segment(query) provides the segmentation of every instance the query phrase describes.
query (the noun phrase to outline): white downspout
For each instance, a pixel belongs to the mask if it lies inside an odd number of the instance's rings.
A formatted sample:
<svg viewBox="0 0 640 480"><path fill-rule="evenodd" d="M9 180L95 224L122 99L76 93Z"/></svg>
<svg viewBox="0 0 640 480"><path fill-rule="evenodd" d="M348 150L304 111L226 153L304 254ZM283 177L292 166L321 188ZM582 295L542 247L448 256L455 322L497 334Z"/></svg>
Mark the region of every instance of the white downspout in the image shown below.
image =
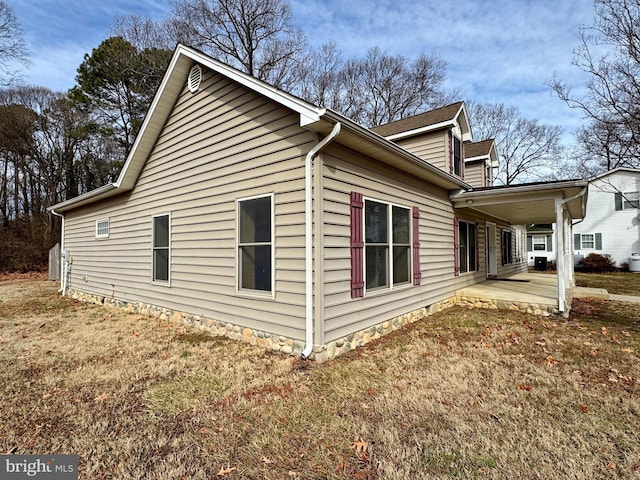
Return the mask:
<svg viewBox="0 0 640 480"><path fill-rule="evenodd" d="M66 293L66 269L66 261L67 261L64 248L65 228L65 217L61 214L54 211L56 210L50 210L52 214L61 218L61 233L60 252L61 260L60 271L61 287L59 291L64 296Z"/></svg>
<svg viewBox="0 0 640 480"><path fill-rule="evenodd" d="M307 154L305 160L305 325L306 331L305 342L305 347L301 354L301 358L308 358L313 349L313 250L312 237L313 217L312 213L313 201L313 194L312 190L313 182L312 170L313 160L316 155L340 133L341 127L341 123L337 122L334 126L331 132L313 148Z"/></svg>

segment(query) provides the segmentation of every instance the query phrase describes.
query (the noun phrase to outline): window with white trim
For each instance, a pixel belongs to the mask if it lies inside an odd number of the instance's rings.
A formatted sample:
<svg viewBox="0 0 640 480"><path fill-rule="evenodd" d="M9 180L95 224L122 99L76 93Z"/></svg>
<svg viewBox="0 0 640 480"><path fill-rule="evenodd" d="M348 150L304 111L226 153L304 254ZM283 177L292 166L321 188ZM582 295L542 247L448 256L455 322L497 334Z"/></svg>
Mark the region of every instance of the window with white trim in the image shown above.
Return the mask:
<svg viewBox="0 0 640 480"><path fill-rule="evenodd" d="M238 200L238 289L244 291L273 292L273 286L273 195L269 195Z"/></svg>
<svg viewBox="0 0 640 480"><path fill-rule="evenodd" d="M162 282L169 282L170 276L170 214L161 214L153 217L153 231L152 235L153 239L153 271L152 275L153 281Z"/></svg>
<svg viewBox="0 0 640 480"><path fill-rule="evenodd" d="M110 232L109 228L110 226L108 218L106 219L97 220L95 226L95 238L108 238Z"/></svg>
<svg viewBox="0 0 640 480"><path fill-rule="evenodd" d="M513 263L513 236L512 231L507 229L503 229L501 234L502 238L501 245L502 260L502 264L505 265Z"/></svg>
<svg viewBox="0 0 640 480"><path fill-rule="evenodd" d="M453 174L460 177L462 176L462 171L463 167L462 164L463 160L462 155L462 143L461 139L454 135L453 136L452 140L453 142Z"/></svg>
<svg viewBox="0 0 640 480"><path fill-rule="evenodd" d="M458 254L459 272L462 273L477 271L477 227L476 223L460 220L458 223Z"/></svg>
<svg viewBox="0 0 640 480"><path fill-rule="evenodd" d="M367 290L372 290L391 287L402 284L409 284L411 277L411 209L406 207L367 199L364 203L364 238L365 270L365 284Z"/></svg>
<svg viewBox="0 0 640 480"><path fill-rule="evenodd" d="M534 235L532 238L533 251L546 251L547 249L547 239L546 235Z"/></svg>
<svg viewBox="0 0 640 480"><path fill-rule="evenodd" d="M615 210L617 211L629 209L636 209L640 208L640 195L638 191L632 191L628 192L621 192L615 193Z"/></svg>
<svg viewBox="0 0 640 480"><path fill-rule="evenodd" d="M603 240L602 233L583 233L585 234L575 233L574 236L574 250L602 250Z"/></svg>

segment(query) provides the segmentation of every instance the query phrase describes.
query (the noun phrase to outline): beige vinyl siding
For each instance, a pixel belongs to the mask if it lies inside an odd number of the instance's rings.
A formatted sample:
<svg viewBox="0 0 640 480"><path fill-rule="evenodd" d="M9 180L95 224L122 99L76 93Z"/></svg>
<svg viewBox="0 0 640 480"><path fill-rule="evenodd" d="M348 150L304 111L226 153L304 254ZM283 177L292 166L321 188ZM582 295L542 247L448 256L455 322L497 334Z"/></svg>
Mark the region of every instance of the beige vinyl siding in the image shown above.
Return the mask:
<svg viewBox="0 0 640 480"><path fill-rule="evenodd" d="M447 172L450 172L450 159L448 130L439 130L439 131L427 133L393 141L401 147L435 166Z"/></svg>
<svg viewBox="0 0 640 480"><path fill-rule="evenodd" d="M65 245L73 258L70 288L125 301L147 303L203 316L297 339L304 339L304 156L317 140L316 135L299 127L299 116L275 103L221 76L206 72L200 90L194 95L184 88L132 192L69 212L66 218ZM270 194L274 196L275 297L236 293L236 199ZM151 251L152 215L170 213L170 285L151 281ZM110 238L95 239L95 219L110 218Z"/></svg>
<svg viewBox="0 0 640 480"><path fill-rule="evenodd" d="M484 279L484 254L481 250L480 272L454 277L454 261L453 212L447 192L436 187L416 180L336 144L331 144L323 155L324 168L323 213L324 247L322 252L324 279L324 307L322 313L325 329L324 341L329 342L347 334L390 319L394 317L437 302L452 296L457 289ZM350 295L350 191L358 191L368 198L409 207L417 206L420 210L420 257L422 276L422 286L402 285L393 288L366 293L364 298L352 299ZM484 242L484 234L480 231L480 241Z"/></svg>
<svg viewBox="0 0 640 480"><path fill-rule="evenodd" d="M323 223L324 241L321 266L323 274L324 304L320 313L325 328L323 341L328 342L411 311L450 298L460 288L484 281L486 277L486 256L485 233L487 220L495 223L498 232L509 225L495 218L486 218L474 210L466 209L454 211L448 198L448 192L405 175L337 144L331 144L323 155ZM394 288L365 293L364 298L352 299L350 292L350 191L358 191L368 198L409 207L417 206L420 210L420 258L422 277L421 286L403 285ZM478 223L478 271L454 275L454 215L465 221ZM498 258L498 269L501 274L511 273L513 266L502 267Z"/></svg>
<svg viewBox="0 0 640 480"><path fill-rule="evenodd" d="M473 187L479 188L481 187L485 187L484 180L484 161L465 162L464 181Z"/></svg>

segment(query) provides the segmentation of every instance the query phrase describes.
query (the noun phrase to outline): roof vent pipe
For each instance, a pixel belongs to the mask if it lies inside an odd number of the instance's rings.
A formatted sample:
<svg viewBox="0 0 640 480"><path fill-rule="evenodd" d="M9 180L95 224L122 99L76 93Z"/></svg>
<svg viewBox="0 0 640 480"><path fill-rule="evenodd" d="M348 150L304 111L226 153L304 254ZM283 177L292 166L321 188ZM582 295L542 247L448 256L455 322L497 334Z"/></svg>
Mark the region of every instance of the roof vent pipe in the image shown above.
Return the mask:
<svg viewBox="0 0 640 480"><path fill-rule="evenodd" d="M313 238L312 234L313 220L312 209L313 211L312 194L313 181L312 170L313 160L318 153L334 140L341 130L341 123L337 122L334 126L331 132L307 153L305 160L305 326L306 330L305 341L305 347L301 354L301 358L308 358L313 349L313 242Z"/></svg>

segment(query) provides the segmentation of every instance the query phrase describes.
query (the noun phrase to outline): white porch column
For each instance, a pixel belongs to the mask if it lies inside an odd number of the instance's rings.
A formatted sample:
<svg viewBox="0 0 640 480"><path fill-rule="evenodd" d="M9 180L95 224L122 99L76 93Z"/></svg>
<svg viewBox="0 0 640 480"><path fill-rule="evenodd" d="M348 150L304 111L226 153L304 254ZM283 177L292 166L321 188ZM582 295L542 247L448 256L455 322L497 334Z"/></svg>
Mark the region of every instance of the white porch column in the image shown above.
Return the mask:
<svg viewBox="0 0 640 480"><path fill-rule="evenodd" d="M556 237L557 253L556 257L558 309L561 313L565 311L565 294L566 290L565 281L565 265L566 261L565 248L565 244L566 234L564 208L562 198L555 198L556 220Z"/></svg>

